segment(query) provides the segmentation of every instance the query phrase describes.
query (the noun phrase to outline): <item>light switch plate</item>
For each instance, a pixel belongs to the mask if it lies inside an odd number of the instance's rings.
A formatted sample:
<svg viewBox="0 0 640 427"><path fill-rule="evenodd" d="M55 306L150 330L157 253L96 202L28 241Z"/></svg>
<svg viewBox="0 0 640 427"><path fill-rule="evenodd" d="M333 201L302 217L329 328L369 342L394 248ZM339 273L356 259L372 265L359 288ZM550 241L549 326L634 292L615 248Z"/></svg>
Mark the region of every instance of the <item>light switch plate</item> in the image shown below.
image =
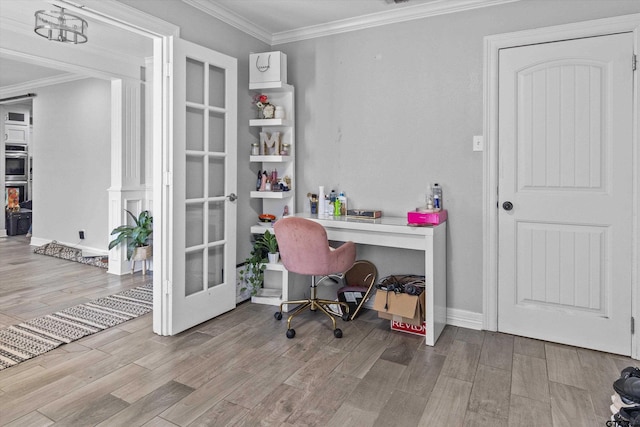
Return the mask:
<svg viewBox="0 0 640 427"><path fill-rule="evenodd" d="M484 147L484 143L483 136L473 136L473 151L483 151Z"/></svg>

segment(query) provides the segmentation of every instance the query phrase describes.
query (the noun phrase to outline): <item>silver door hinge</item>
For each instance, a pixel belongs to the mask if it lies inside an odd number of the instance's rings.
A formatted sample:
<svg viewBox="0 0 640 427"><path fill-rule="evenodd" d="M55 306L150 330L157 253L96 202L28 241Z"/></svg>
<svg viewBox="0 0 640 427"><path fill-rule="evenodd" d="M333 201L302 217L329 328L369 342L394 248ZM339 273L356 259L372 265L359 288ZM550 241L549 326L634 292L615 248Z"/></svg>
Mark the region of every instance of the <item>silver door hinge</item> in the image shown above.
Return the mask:
<svg viewBox="0 0 640 427"><path fill-rule="evenodd" d="M635 332L635 324L634 317L631 317L631 334L634 334Z"/></svg>
<svg viewBox="0 0 640 427"><path fill-rule="evenodd" d="M165 76L168 77L172 76L172 72L173 66L172 68L172 63L168 62L164 64L164 66Z"/></svg>
<svg viewBox="0 0 640 427"><path fill-rule="evenodd" d="M169 171L165 171L163 177L163 184L166 186L171 186L173 183L172 174L173 173Z"/></svg>
<svg viewBox="0 0 640 427"><path fill-rule="evenodd" d="M637 68L637 56L635 53L632 58L632 69L634 72Z"/></svg>

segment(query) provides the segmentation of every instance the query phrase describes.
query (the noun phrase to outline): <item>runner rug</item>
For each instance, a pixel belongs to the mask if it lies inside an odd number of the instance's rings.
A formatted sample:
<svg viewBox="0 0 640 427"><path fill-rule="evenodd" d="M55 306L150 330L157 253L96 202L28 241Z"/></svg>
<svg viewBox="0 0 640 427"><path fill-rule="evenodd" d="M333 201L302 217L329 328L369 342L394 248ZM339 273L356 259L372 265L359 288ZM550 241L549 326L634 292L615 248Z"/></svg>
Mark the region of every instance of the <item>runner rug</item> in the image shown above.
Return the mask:
<svg viewBox="0 0 640 427"><path fill-rule="evenodd" d="M71 342L127 321L152 311L152 282L138 287L126 290L110 296L101 298L19 324L0 329L0 370L10 367L56 348L63 344Z"/></svg>
<svg viewBox="0 0 640 427"><path fill-rule="evenodd" d="M106 269L108 268L108 257L100 255L98 256L83 256L81 249L71 247L63 245L54 240L54 241L35 248L33 253L64 259L98 267Z"/></svg>

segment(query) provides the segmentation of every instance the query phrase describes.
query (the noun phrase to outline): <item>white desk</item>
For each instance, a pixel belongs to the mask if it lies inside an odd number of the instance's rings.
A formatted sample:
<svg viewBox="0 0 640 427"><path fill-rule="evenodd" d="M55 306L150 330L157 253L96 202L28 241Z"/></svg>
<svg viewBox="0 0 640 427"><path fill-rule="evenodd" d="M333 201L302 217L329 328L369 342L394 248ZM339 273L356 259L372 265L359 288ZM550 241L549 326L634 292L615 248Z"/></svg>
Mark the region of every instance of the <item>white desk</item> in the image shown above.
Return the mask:
<svg viewBox="0 0 640 427"><path fill-rule="evenodd" d="M437 226L429 227L409 227L405 217L383 217L375 220L361 219L355 219L351 217L328 217L306 214L294 214L298 217L308 218L321 224L326 229L329 240L342 241L352 241L358 244L371 245L424 251L426 294L426 332L425 343L431 346L435 344L446 323L446 222ZM252 232L264 233L264 227L252 227Z"/></svg>

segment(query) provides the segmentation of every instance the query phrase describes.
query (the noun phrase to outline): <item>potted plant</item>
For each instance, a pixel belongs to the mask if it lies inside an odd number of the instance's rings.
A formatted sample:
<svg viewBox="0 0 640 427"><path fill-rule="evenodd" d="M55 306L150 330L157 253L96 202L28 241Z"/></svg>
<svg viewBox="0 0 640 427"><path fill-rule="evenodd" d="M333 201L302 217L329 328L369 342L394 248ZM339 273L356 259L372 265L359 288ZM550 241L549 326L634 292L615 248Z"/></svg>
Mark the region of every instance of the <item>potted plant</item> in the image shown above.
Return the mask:
<svg viewBox="0 0 640 427"><path fill-rule="evenodd" d="M258 241L254 245L249 257L245 261L244 267L240 271L240 279L247 283L251 288L251 295L253 296L257 294L259 289L262 287L264 279L264 272L266 268L266 264L267 259L264 255L264 249L258 246ZM241 288L243 293L247 288Z"/></svg>
<svg viewBox="0 0 640 427"><path fill-rule="evenodd" d="M256 295L263 284L267 261L271 263L276 263L279 257L277 240L275 236L267 229L264 234L256 240L249 257L245 261L244 266L240 271L240 279L244 281L251 286L251 295ZM241 288L242 292L247 288Z"/></svg>
<svg viewBox="0 0 640 427"><path fill-rule="evenodd" d="M147 210L141 212L137 217L129 211L125 209L127 213L133 220L136 225L122 225L114 229L110 235L118 235L109 244L109 250L126 241L127 247L127 260L145 260L151 257L152 252L150 242L152 237L153 229L152 231L153 218Z"/></svg>
<svg viewBox="0 0 640 427"><path fill-rule="evenodd" d="M270 263L277 263L279 256L278 247L278 243L275 234L273 234L268 230L266 230L263 236L256 243L257 246L267 251L268 255L268 259Z"/></svg>

